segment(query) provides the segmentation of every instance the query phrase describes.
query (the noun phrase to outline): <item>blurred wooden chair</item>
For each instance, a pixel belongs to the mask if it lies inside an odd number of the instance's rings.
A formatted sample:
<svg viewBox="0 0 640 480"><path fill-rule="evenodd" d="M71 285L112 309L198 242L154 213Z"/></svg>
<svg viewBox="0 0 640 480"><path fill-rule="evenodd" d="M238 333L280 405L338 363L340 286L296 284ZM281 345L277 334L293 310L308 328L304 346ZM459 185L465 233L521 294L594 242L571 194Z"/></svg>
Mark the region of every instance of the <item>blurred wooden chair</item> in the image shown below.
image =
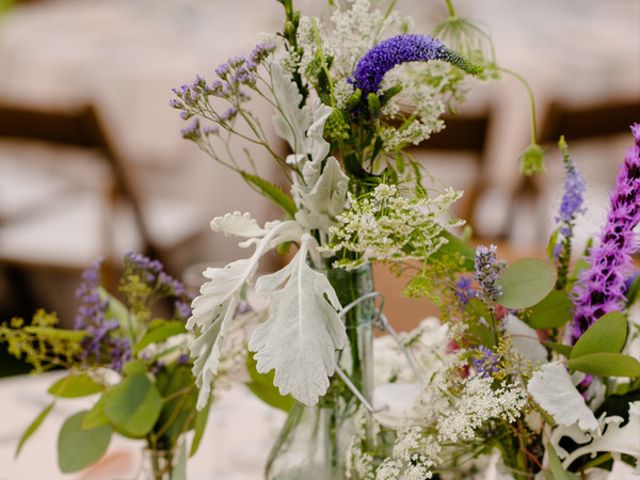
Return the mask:
<svg viewBox="0 0 640 480"><path fill-rule="evenodd" d="M562 134L571 145L586 140L611 139L629 132L629 126L635 122L640 122L640 97L625 99L615 99L611 101L577 105L558 102L550 103L541 125L539 143L544 147L555 147ZM542 186L536 176L530 177L521 176L513 192L506 221L501 235L501 239L507 239L514 225L516 211L518 203L527 202L533 206L539 205L542 191ZM535 231L544 232L544 228L540 227ZM539 242L546 241L540 237Z"/></svg>
<svg viewBox="0 0 640 480"><path fill-rule="evenodd" d="M459 203L457 215L466 221L476 232L474 215L478 202L488 185L486 169L487 165L486 152L490 119L489 109L475 114L447 115L443 116L445 128L409 151L418 159L424 154L433 159L442 154L452 158L456 155L464 155L465 159L469 159L475 167L466 185L455 186L464 190L464 195ZM461 168L467 168L469 161L465 164L461 164ZM428 159L424 163L428 171Z"/></svg>
<svg viewBox="0 0 640 480"><path fill-rule="evenodd" d="M122 254L129 249L139 251L162 260L169 271L173 270L169 252L198 234L200 229L194 227L180 231L179 222L168 219L166 215L176 216L176 210L169 202L153 204L142 198L131 177L128 166L111 141L95 109L89 106L70 111L50 111L22 106L0 104L0 140L9 140L9 144L47 144L47 148L64 147L64 152L80 149L87 155L73 165L66 178L39 179L42 184L59 182L60 186L47 194L36 196L12 211L3 211L0 204L0 264L8 275L8 281L20 303L34 304L36 296L25 272L36 270L72 271L84 269L97 257L104 256L107 264L106 274L109 281L109 265L119 264ZM14 172L14 181L28 188L30 179ZM157 234L162 230L153 224L164 223L164 231L170 231L170 236ZM177 216L184 218L190 214L182 210ZM96 167L91 178L84 172Z"/></svg>

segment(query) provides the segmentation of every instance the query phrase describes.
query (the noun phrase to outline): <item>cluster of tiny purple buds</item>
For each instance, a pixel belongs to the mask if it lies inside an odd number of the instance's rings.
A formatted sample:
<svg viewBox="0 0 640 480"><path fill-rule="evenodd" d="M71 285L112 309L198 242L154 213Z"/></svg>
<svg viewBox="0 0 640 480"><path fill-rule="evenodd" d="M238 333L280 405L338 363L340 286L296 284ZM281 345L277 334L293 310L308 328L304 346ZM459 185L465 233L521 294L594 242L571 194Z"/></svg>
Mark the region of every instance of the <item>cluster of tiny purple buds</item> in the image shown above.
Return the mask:
<svg viewBox="0 0 640 480"><path fill-rule="evenodd" d="M98 289L100 281L100 269L103 262L102 258L97 260L81 274L81 278L82 282L76 291L76 296L80 301L80 305L76 314L74 328L78 330L83 329L90 325L101 324L104 320L108 302L101 300Z"/></svg>
<svg viewBox="0 0 640 480"><path fill-rule="evenodd" d="M495 245L485 246L481 245L476 248L475 257L475 277L479 284L485 297L491 301L496 301L502 294L502 288L498 283L501 273L505 266L504 262L497 260L497 248Z"/></svg>
<svg viewBox="0 0 640 480"><path fill-rule="evenodd" d="M567 224L573 222L578 214L583 213L585 210L583 206L584 194L586 187L583 179L570 157L568 155L564 157L565 178L563 194L558 215L555 220L559 224ZM564 235L570 233L566 230L560 232Z"/></svg>
<svg viewBox="0 0 640 480"><path fill-rule="evenodd" d="M106 313L108 306L108 300L102 301L99 294L100 276L100 270L103 260L98 259L87 269L81 275L82 282L75 295L81 300L75 320L75 329L85 331L89 335L82 340L81 360L86 363L90 360L100 363L105 362L104 352L108 352L109 366L116 371L120 371L125 362L131 358L131 350L129 340L113 336L112 332L117 331L120 326L118 320L106 320Z"/></svg>
<svg viewBox="0 0 640 480"><path fill-rule="evenodd" d="M499 362L494 353L488 348L482 345L476 348L472 360L472 365L479 376L488 376L499 371Z"/></svg>
<svg viewBox="0 0 640 480"><path fill-rule="evenodd" d="M141 254L129 252L125 256L125 269L137 275L148 284L153 286L166 295L171 295L179 297L185 295L186 291L183 283L164 272L164 268L161 262L157 260L153 260Z"/></svg>
<svg viewBox="0 0 640 480"><path fill-rule="evenodd" d="M472 283L472 279L465 275L458 277L455 283L456 287L455 292L459 300L462 305L466 305L471 299L478 296L478 292L473 288Z"/></svg>
<svg viewBox="0 0 640 480"><path fill-rule="evenodd" d="M275 44L269 43L264 43L256 46L249 56L235 56L215 68L215 72L218 78L209 85L203 76L197 75L193 82L171 89L176 97L169 101L169 105L173 108L181 110L181 117L186 120L201 112L203 108L201 102L206 101L207 97L212 96L226 99L234 103L248 101L251 97L245 93L241 87L245 86L251 89L255 88L257 79L257 69L275 49ZM199 126L191 125L182 133L185 138L193 139L194 134L199 131ZM219 116L223 121L231 119L237 114L229 109L225 114Z"/></svg>
<svg viewBox="0 0 640 480"><path fill-rule="evenodd" d="M386 73L401 64L411 62L423 62L435 60L440 60L448 62L471 74L479 74L479 68L466 63L463 58L447 48L441 41L426 35L408 34L402 34L384 40L372 48L359 60L349 81L357 88L361 90L365 96L371 93L378 93L382 81Z"/></svg>
<svg viewBox="0 0 640 480"><path fill-rule="evenodd" d="M600 235L599 245L591 250L589 257L589 268L583 271L573 291L575 310L570 337L572 345L598 319L605 314L614 311L623 311L625 305L626 279L633 266L632 255L638 250L638 239L634 229L640 222L640 124L634 124L631 128L635 143L627 152L624 162L621 166L611 198L607 220Z"/></svg>

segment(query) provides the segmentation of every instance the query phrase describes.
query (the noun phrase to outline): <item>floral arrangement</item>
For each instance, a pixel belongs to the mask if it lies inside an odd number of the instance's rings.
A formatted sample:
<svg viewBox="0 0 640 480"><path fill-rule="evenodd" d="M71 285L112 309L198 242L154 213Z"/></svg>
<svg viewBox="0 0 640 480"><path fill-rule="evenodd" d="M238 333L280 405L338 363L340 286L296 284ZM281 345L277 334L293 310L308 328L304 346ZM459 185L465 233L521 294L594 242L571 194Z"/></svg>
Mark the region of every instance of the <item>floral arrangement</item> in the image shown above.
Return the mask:
<svg viewBox="0 0 640 480"><path fill-rule="evenodd" d="M188 123L181 133L217 162L234 171L282 210L282 218L261 225L247 213L234 212L212 219L211 230L240 238L240 247L254 250L245 258L202 272L206 280L189 308L184 289L154 261L138 255L126 256L120 287L122 303L99 286L99 264L85 273L76 330L55 329L56 317L39 311L28 327L19 318L0 328L0 337L16 356L24 356L39 370L61 365L71 371L48 390L55 399L26 430L18 450L61 398L101 394L94 406L67 419L59 436L59 463L63 472L77 471L102 456L113 432L144 440L151 452L174 452L178 444L181 469L186 458L184 432L195 430L191 453L198 449L215 386L241 362L249 388L264 401L289 413L264 470L267 479L385 479L472 478L543 479L605 478L611 472L631 476L640 469L640 324L635 314L640 282L632 258L638 249L637 226L640 219L640 125L631 126L635 142L621 167L605 226L575 262L575 219L584 212L583 199L586 187L563 138L559 143L566 172L565 189L546 259L522 259L507 266L494 245L471 248L462 221L447 213L463 193L447 187L435 192L422 186L427 172L406 150L444 129L443 114L464 100L471 79L492 80L509 71L495 64L490 37L472 21L458 17L450 0L445 0L450 15L428 35L411 33L412 21L395 10L395 1L330 0L324 19L302 15L289 0L278 0L285 12L284 29L276 35L266 35L249 55L234 57L216 68L214 80L199 77L175 90L171 104ZM371 263L384 261L409 278L404 295L433 300L440 309L440 319L428 319L412 332L397 334L390 326L372 284ZM263 177L258 159L236 157L238 139L260 146L288 182L284 189ZM287 142L291 152L281 156L271 144L267 128L250 108L252 96L272 106L275 133ZM533 105L532 138L522 157L523 174L543 173L543 151L537 143ZM283 255L285 266L273 273L259 273L260 261L271 250ZM270 300L266 311L253 311L247 299L250 289ZM173 314L157 317L155 308L170 302ZM163 464L175 463L155 460L154 478L164 478ZM373 328L385 329L390 335L373 340ZM88 448L72 452L80 441Z"/></svg>
<svg viewBox="0 0 640 480"><path fill-rule="evenodd" d="M161 263L138 254L127 254L124 259L123 271L118 288L122 301L109 293L101 284L101 259L82 274L82 283L77 292L80 303L73 330L59 328L56 315L39 310L28 325L19 317L0 326L0 342L6 342L10 353L32 364L36 373L55 368L68 369L67 373L48 389L52 401L27 428L18 445L16 456L61 400L99 395L90 409L77 412L65 421L58 436L58 464L61 471L67 473L79 471L98 461L106 451L113 434L144 441L146 454L145 475L154 480L171 478L185 467L186 455L185 432L196 430L191 446L191 455L197 450L207 420L208 405L198 413L195 409L197 391L191 371L192 363L188 354L189 335L184 325L191 312L189 305L191 298L181 283L165 273Z"/></svg>
<svg viewBox="0 0 640 480"><path fill-rule="evenodd" d="M395 11L393 1L380 11L372 1L329 2L328 21L300 15L289 0L279 0L285 11L285 28L276 36L267 36L249 56L234 57L215 70L216 80L201 78L174 90L172 104L189 123L182 133L215 160L239 173L249 185L281 207L284 218L261 226L247 214L235 212L212 220L212 230L241 237L240 247L255 247L252 256L203 272L206 279L187 325L197 334L191 348L201 408L207 401L225 349L225 338L249 285L271 300L263 322L258 324L248 340L255 375L268 374L281 395L297 400L266 469L267 478L298 478L310 474L333 478L393 479L460 478L493 468L508 478L570 478L637 464L640 361L628 354L639 333L628 316L639 286L630 276L639 211L638 142L626 158L612 201L612 208L598 245L589 247L579 262L571 267L574 221L583 211L584 182L561 139L566 171L565 192L547 260L523 259L508 266L499 260L496 246L479 246L474 251L450 230L464 223L447 215L448 208L463 194L448 187L435 193L422 187L423 170L405 150L445 128L441 118L447 107L463 100L468 78L493 79L503 70L494 63L490 38L470 20L459 18L448 0L450 17L434 29L434 36L408 33L412 22ZM426 325L404 338L394 335L408 367L397 369L376 391L372 407L364 369L356 369L363 346L352 332L361 324L349 320L349 311L375 297L374 291L344 296L350 285L336 281L337 271L356 272L377 261L394 263L399 271L419 265L404 294L432 299L441 309L441 326ZM329 443L341 446L339 416L349 417L352 423L345 465L333 457L332 470L302 469L316 454L301 455L293 469L277 471L278 456L295 442L296 419L306 416L302 404L330 410ZM262 178L252 157L244 168L229 144L236 137L261 145L291 183L285 190ZM292 153L282 158L271 147L260 120L248 109L253 95L273 105L275 132L288 143ZM258 276L258 263L268 250L286 251L297 244L288 264L276 273ZM543 172L543 150L536 144L535 113L531 141L523 156L522 171L527 174ZM423 345L436 328L441 344ZM350 407L351 391L360 402L357 411ZM379 324L384 317L376 308L373 321ZM639 142L640 127L632 127Z"/></svg>

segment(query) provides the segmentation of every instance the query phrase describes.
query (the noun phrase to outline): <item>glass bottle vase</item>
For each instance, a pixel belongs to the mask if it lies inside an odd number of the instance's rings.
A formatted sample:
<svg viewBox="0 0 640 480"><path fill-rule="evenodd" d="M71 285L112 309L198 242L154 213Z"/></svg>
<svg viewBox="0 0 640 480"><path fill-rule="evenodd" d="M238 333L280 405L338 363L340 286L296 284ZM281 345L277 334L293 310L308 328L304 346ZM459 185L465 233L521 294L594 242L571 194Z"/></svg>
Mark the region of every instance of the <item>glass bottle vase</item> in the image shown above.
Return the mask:
<svg viewBox="0 0 640 480"><path fill-rule="evenodd" d="M292 408L271 452L266 466L265 475L268 480L341 480L346 478L346 462L348 447L355 432L354 418L361 405L359 400L338 376L334 374L327 392L315 406L309 407L297 402ZM375 301L371 298L358 303L342 317L348 339L347 346L338 353L338 365L367 400L371 401L373 386L372 358L373 338L373 324L375 316ZM373 291L372 267L368 264L351 271L327 268L324 272L335 290L343 308L367 294ZM353 474L351 479L358 479Z"/></svg>
<svg viewBox="0 0 640 480"><path fill-rule="evenodd" d="M169 450L157 450L144 448L142 454L142 463L140 472L137 478L140 480L172 480L175 476L176 470L180 469L178 457L179 457L177 448Z"/></svg>

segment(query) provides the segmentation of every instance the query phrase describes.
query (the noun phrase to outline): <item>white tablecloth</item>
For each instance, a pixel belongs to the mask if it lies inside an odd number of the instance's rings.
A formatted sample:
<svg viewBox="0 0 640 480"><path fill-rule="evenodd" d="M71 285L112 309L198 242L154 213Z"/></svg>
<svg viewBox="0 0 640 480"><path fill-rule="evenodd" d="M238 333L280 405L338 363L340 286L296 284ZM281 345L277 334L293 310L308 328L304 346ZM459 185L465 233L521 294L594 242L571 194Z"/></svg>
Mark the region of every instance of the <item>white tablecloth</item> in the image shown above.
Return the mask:
<svg viewBox="0 0 640 480"><path fill-rule="evenodd" d="M52 398L45 391L62 373L56 372L38 376L22 376L0 380L0 480L55 480L59 479L94 480L133 479L139 466L142 442L136 442L114 435L106 455L100 462L103 470L90 473L84 472L72 475L62 475L57 468L56 451L56 441L59 429L66 418L76 412L90 407L96 399L90 398L69 400L61 399L43 425L25 446L17 460L13 457L20 434ZM259 480L262 476L263 466L271 446L284 421L284 414L265 405L241 385L237 385L228 390L222 391L211 409L208 426L198 452L188 463L188 479L193 480Z"/></svg>

